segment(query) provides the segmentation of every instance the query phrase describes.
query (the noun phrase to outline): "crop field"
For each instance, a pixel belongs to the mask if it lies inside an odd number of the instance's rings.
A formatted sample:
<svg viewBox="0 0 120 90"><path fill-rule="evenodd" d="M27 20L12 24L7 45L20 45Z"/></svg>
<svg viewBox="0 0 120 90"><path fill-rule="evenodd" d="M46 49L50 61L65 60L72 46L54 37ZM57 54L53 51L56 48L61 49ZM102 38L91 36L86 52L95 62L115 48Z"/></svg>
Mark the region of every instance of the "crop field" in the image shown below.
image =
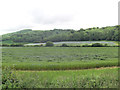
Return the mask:
<svg viewBox="0 0 120 90"><path fill-rule="evenodd" d="M3 71L2 82L2 87L5 88L117 88L118 86L118 47L10 47L4 48L6 47L2 48L2 67Z"/></svg>
<svg viewBox="0 0 120 90"><path fill-rule="evenodd" d="M118 64L118 47L19 47L17 48L3 48L2 51L2 67L8 66L13 67L19 70L58 70L79 69L100 67L117 66Z"/></svg>

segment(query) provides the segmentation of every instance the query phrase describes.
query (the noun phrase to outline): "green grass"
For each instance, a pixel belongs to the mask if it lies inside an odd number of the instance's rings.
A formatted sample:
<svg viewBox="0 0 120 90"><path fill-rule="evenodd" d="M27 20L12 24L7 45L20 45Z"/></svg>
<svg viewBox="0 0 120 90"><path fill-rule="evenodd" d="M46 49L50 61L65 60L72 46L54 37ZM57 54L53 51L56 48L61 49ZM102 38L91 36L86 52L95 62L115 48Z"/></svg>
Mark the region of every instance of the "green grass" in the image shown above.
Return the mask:
<svg viewBox="0 0 120 90"><path fill-rule="evenodd" d="M118 66L118 60L107 60L103 61L83 61L69 62L60 62L62 63L48 62L49 63L45 62L40 63L42 64L34 63L13 63L15 64L11 63L3 63L3 68L7 66L11 66L9 67L14 68L17 70L66 70L75 69L73 70L78 69L85 69L94 68L105 67Z"/></svg>
<svg viewBox="0 0 120 90"><path fill-rule="evenodd" d="M86 70L77 70L55 71L42 71L38 72L32 71L33 72L29 71L19 71L13 72L17 75L21 88L29 88L27 87L32 88L117 88L118 86L118 68L114 68L110 69L106 68L107 69L102 69L98 70L94 69Z"/></svg>
<svg viewBox="0 0 120 90"><path fill-rule="evenodd" d="M118 86L118 68L112 68L113 65L114 66L118 66L118 47L15 47L11 48L7 47L9 48L3 48L2 51L2 68L3 73L2 73L4 78L2 79L4 83L2 85L3 88L117 88ZM13 68L15 70L5 70L4 71L5 67ZM91 68L98 68L100 67L111 67L111 68L93 69Z"/></svg>
<svg viewBox="0 0 120 90"><path fill-rule="evenodd" d="M3 48L2 51L3 54L2 59L3 68L6 66L8 66L16 68L18 70L61 70L78 69L84 69L93 68L102 67L117 66L118 64L118 47L21 47L17 48Z"/></svg>

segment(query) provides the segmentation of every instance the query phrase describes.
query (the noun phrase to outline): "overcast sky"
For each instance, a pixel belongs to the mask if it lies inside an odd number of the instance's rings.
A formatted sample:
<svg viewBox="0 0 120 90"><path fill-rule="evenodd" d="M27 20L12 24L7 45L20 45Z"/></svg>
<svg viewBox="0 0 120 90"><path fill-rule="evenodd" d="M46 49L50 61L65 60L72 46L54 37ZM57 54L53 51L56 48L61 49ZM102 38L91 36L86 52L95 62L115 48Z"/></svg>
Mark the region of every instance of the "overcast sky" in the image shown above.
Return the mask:
<svg viewBox="0 0 120 90"><path fill-rule="evenodd" d="M73 29L78 30L81 28L100 27L109 26L113 26L118 24L118 1L120 0L0 0L0 35L3 34L18 31L24 29L43 30L48 30L56 28L59 29Z"/></svg>

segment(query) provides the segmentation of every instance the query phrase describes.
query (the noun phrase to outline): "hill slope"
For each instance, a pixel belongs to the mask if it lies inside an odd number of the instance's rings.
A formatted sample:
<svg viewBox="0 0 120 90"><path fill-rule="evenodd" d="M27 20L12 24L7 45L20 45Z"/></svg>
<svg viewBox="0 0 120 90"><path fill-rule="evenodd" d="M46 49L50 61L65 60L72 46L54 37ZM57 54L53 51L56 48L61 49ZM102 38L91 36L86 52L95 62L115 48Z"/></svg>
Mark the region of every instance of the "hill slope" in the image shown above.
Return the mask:
<svg viewBox="0 0 120 90"><path fill-rule="evenodd" d="M33 30L29 29L23 30L16 32L2 35L2 41L4 42L25 43L43 42L50 41L54 41L52 42L58 41L56 42L63 41L92 41L105 40L114 41L118 41L118 30L120 27L120 25L115 25L117 26L113 26L103 27L102 28L96 27L92 28L84 29L81 28L80 30L64 29L57 29L44 31L38 30Z"/></svg>

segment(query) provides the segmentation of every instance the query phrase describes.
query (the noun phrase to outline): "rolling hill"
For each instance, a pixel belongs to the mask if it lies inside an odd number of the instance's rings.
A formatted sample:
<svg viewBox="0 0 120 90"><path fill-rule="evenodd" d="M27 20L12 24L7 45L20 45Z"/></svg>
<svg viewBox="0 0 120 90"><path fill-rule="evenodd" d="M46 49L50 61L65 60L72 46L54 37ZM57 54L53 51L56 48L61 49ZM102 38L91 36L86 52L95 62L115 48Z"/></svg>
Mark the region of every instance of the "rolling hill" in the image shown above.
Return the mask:
<svg viewBox="0 0 120 90"><path fill-rule="evenodd" d="M21 30L17 32L10 33L2 35L2 39L3 43L31 43L44 42L51 41L55 42L66 41L96 41L103 40L114 41L118 41L118 29L120 29L120 25L115 25L117 26L109 26L100 28L98 27L89 28L85 29L81 28L80 30L66 29L62 29L46 30L47 31L41 30L37 30L27 29Z"/></svg>

